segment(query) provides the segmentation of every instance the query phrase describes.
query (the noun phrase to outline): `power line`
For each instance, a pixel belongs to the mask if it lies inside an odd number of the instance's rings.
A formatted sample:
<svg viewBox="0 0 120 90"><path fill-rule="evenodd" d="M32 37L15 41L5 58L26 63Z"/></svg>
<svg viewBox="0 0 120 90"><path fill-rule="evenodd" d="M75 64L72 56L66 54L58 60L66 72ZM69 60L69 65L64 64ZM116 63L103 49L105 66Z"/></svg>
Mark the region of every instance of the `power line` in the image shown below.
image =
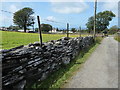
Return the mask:
<svg viewBox="0 0 120 90"><path fill-rule="evenodd" d="M15 13L4 10L0 10L0 11L13 14Z"/></svg>
<svg viewBox="0 0 120 90"><path fill-rule="evenodd" d="M15 14L13 12L7 11L6 10L0 10L1 12L9 13L9 14ZM13 22L11 22L11 26L13 26ZM4 20L4 25L6 20ZM4 18L5 19L5 18ZM12 27L13 28L13 27Z"/></svg>
<svg viewBox="0 0 120 90"><path fill-rule="evenodd" d="M59 24L66 24L67 22L66 23L64 22L55 21L55 20L44 19L42 20L46 21ZM0 11L12 14L15 14L12 12L4 10L0 10ZM74 24L70 24L75 26L77 25ZM35 17L37 17L36 15Z"/></svg>
<svg viewBox="0 0 120 90"><path fill-rule="evenodd" d="M61 24L65 24L66 26L67 21L66 23L64 22L60 22L52 20L46 19L43 20L50 22L55 23L59 24L57 23ZM69 24L72 25L77 26L74 24Z"/></svg>
<svg viewBox="0 0 120 90"><path fill-rule="evenodd" d="M67 24L63 22L53 21L55 20L44 19L46 21L56 23Z"/></svg>

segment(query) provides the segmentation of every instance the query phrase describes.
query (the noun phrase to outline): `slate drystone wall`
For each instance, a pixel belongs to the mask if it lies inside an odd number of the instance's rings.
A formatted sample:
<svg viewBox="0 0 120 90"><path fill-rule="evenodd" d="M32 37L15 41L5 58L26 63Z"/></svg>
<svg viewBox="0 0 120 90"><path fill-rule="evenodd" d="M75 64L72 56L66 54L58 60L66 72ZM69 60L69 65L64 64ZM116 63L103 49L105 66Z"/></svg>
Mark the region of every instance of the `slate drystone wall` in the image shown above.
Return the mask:
<svg viewBox="0 0 120 90"><path fill-rule="evenodd" d="M37 41L33 44L30 44L26 46L21 45L21 46L7 50L3 50L1 51L2 55L2 86L3 90L7 90L11 88L17 88L14 90L22 90L19 88L24 88L27 83L35 81L41 81L47 78L47 77L50 73L55 71L57 70L63 65L69 64L78 54L80 51L85 49L89 47L94 42L93 37L86 37L70 38L64 37L64 38L57 40L53 40L49 42L43 43L42 49Z"/></svg>

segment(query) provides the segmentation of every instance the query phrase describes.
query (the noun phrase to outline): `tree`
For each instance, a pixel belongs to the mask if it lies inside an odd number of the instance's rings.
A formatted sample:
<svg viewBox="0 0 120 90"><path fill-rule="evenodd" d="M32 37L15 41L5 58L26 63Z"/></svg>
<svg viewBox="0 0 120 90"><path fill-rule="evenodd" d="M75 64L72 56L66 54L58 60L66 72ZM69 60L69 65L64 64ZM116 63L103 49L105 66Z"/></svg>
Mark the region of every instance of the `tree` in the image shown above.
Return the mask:
<svg viewBox="0 0 120 90"><path fill-rule="evenodd" d="M115 25L111 27L110 26L109 33L110 34L114 34L118 32L118 27L119 26Z"/></svg>
<svg viewBox="0 0 120 90"><path fill-rule="evenodd" d="M109 26L110 22L111 21L114 16L115 18L115 14L111 11L102 11L104 12L99 12L96 16L96 28L97 32L100 32L104 30ZM86 25L89 30L93 30L94 26L94 16L93 16L89 18L87 24Z"/></svg>
<svg viewBox="0 0 120 90"><path fill-rule="evenodd" d="M48 31L52 30L52 26L49 24L41 24L41 30L44 32L50 32Z"/></svg>
<svg viewBox="0 0 120 90"><path fill-rule="evenodd" d="M76 31L76 29L75 28L71 28L71 30L74 34Z"/></svg>
<svg viewBox="0 0 120 90"><path fill-rule="evenodd" d="M12 26L12 25L8 27L9 30L18 31L20 28L17 26Z"/></svg>
<svg viewBox="0 0 120 90"><path fill-rule="evenodd" d="M90 34L90 30L91 32L94 28L94 17L93 16L88 19L88 23L86 25L89 31Z"/></svg>
<svg viewBox="0 0 120 90"><path fill-rule="evenodd" d="M35 32L38 32L38 28L35 28Z"/></svg>
<svg viewBox="0 0 120 90"><path fill-rule="evenodd" d="M21 9L14 13L14 15L13 19L14 23L20 27L20 28L24 28L24 32L26 32L27 27L32 26L30 25L34 25L33 24L34 17L30 15L34 14L33 9L27 7L22 9Z"/></svg>
<svg viewBox="0 0 120 90"><path fill-rule="evenodd" d="M57 31L59 31L58 27L56 30Z"/></svg>

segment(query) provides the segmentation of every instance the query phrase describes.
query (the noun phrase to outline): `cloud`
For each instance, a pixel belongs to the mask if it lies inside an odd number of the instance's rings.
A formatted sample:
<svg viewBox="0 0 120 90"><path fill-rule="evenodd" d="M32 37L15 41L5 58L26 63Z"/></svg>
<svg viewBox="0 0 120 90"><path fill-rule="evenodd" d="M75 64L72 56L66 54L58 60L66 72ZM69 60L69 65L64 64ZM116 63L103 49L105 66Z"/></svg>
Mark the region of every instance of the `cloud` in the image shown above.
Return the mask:
<svg viewBox="0 0 120 90"><path fill-rule="evenodd" d="M14 24L10 22L12 22L12 17L10 16L0 14L0 17L3 17L1 18L0 19L0 28L2 26L10 25Z"/></svg>
<svg viewBox="0 0 120 90"><path fill-rule="evenodd" d="M75 13L80 13L84 11L88 8L88 5L84 2L52 2L52 9L54 12L66 14Z"/></svg>
<svg viewBox="0 0 120 90"><path fill-rule="evenodd" d="M49 0L47 1L54 2L94 2L96 0L73 0L75 1L71 0ZM97 0L97 2L118 2L120 0Z"/></svg>
<svg viewBox="0 0 120 90"><path fill-rule="evenodd" d="M1 0L1 2L94 2L95 0ZM118 2L120 0L97 0L99 2L111 2L109 1L114 2Z"/></svg>
<svg viewBox="0 0 120 90"><path fill-rule="evenodd" d="M116 14L117 17L118 15L118 2L112 2L112 0L107 0L110 2L104 2L103 6L102 7L103 10L107 10L114 11L112 12Z"/></svg>
<svg viewBox="0 0 120 90"><path fill-rule="evenodd" d="M1 12L0 17L3 17L1 18L0 19L1 25L4 26L12 25L13 23L13 13L22 8L22 7L21 3L19 3L15 4L17 3L10 4L8 3L4 3L2 7L3 10L8 12ZM10 12L12 13L9 13Z"/></svg>
<svg viewBox="0 0 120 90"><path fill-rule="evenodd" d="M53 16L49 16L45 19L55 21L55 17Z"/></svg>
<svg viewBox="0 0 120 90"><path fill-rule="evenodd" d="M100 1L105 2L119 2L119 0L98 0L98 2L102 2Z"/></svg>
<svg viewBox="0 0 120 90"><path fill-rule="evenodd" d="M118 9L118 3L116 2L104 2L103 7L105 9L113 10Z"/></svg>
<svg viewBox="0 0 120 90"><path fill-rule="evenodd" d="M9 11L14 12L15 12L20 9L15 5L13 4L14 5L10 5L9 10Z"/></svg>

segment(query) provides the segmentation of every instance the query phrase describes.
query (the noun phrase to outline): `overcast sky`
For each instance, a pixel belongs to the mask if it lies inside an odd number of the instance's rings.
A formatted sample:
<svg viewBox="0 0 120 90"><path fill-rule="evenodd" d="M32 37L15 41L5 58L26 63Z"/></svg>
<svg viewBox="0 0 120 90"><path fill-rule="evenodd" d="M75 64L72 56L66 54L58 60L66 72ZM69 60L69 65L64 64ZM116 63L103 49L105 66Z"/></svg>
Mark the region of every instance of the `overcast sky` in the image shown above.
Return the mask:
<svg viewBox="0 0 120 90"><path fill-rule="evenodd" d="M79 28L77 27L82 26L82 28L86 28L86 24L88 20L88 18L94 15L94 2L92 2L92 0L88 2L88 0L86 3L86 0L73 0L77 2L64 2L65 0L62 1L58 0L58 2L55 2L55 0L45 1L47 2L41 2L37 0L38 1L30 2L15 2L15 0L13 0L10 2L3 0L6 2L1 2L0 5L1 6L0 9L3 10L15 13L16 11L25 7L29 7L33 9L35 13L35 15L34 13L35 19L38 14L41 18L41 23L46 23L50 24L54 27L62 28L66 28L66 23L70 23L70 28L74 28L72 27ZM97 9L97 13L102 11L109 10L116 14L116 16L110 23L110 27L114 25L118 25L118 0L115 0L113 3L113 0L107 0L104 2L98 2ZM0 10L0 27L3 26L7 26L14 25L12 20L13 16L13 14L5 12L1 12ZM60 23L58 23L46 21L46 19L55 21ZM35 26L36 28L37 26L37 21L35 20L36 21ZM78 2L79 1L81 2Z"/></svg>

